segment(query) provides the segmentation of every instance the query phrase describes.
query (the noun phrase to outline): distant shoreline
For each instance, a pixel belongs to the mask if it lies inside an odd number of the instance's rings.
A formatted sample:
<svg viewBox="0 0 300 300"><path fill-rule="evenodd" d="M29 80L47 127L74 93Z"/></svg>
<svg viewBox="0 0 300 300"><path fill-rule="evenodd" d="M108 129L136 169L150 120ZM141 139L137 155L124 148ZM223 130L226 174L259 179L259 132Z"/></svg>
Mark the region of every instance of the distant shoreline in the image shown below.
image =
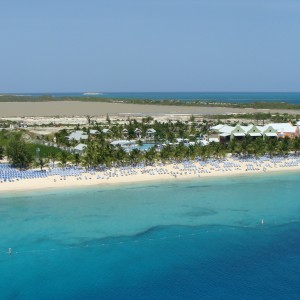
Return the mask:
<svg viewBox="0 0 300 300"><path fill-rule="evenodd" d="M158 92L109 92L90 91L86 92L63 92L59 93L55 92L42 93L0 93L0 101L34 101L46 101L50 99L56 100L60 100L91 101L108 101L113 100L136 101L161 101L166 102L170 101L189 102L210 102L246 104L258 102L275 103L300 104L300 91L296 92L232 92L221 92L223 91L215 92L178 91L174 92L170 91Z"/></svg>
<svg viewBox="0 0 300 300"><path fill-rule="evenodd" d="M83 93L31 94L0 94L0 103L4 102L16 102L20 103L25 102L55 102L55 103L67 101L90 103L88 102L105 103L122 103L127 104L150 105L173 106L211 107L242 108L267 109L275 109L300 110L300 93L203 93L189 92L183 93L178 92L172 93L164 93Z"/></svg>

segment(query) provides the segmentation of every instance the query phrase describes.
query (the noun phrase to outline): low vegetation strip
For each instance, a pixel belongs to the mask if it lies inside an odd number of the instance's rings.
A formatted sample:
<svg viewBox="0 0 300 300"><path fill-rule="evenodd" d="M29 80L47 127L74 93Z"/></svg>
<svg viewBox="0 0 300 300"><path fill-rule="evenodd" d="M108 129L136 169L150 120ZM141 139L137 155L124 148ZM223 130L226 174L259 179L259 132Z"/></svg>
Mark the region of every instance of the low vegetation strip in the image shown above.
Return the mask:
<svg viewBox="0 0 300 300"><path fill-rule="evenodd" d="M7 95L8 94L0 96L0 102L47 102L51 101L55 102L64 101L92 102L120 103L153 105L184 106L216 107L241 108L268 109L279 109L300 110L300 104L293 104L285 102L262 102L240 103L237 102L225 103L218 101L209 101L205 99L193 100L187 101L175 100L164 100L142 99L127 99L115 98L81 97L72 97L68 96L64 97L54 97L50 95L36 96L25 96Z"/></svg>

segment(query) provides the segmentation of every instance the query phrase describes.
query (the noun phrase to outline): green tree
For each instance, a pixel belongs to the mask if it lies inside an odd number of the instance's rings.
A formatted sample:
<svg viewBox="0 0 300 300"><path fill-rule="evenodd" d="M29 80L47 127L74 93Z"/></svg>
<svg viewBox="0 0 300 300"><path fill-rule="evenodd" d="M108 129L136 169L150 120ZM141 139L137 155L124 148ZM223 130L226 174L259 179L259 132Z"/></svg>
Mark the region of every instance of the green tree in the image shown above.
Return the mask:
<svg viewBox="0 0 300 300"><path fill-rule="evenodd" d="M125 163L127 155L127 152L119 145L118 145L114 148L113 153L113 159L112 159L113 161L118 163L119 164L123 165Z"/></svg>
<svg viewBox="0 0 300 300"><path fill-rule="evenodd" d="M38 164L42 172L44 166L45 166L47 162L46 161L45 159L41 158L38 159Z"/></svg>
<svg viewBox="0 0 300 300"><path fill-rule="evenodd" d="M256 157L257 157L261 155L265 154L265 144L262 138L258 138L252 141L248 144L248 152Z"/></svg>
<svg viewBox="0 0 300 300"><path fill-rule="evenodd" d="M97 154L96 147L96 143L94 142L89 142L86 148L85 149L83 159L84 166L87 168L90 168L93 164L95 160L96 159L94 159Z"/></svg>
<svg viewBox="0 0 300 300"><path fill-rule="evenodd" d="M61 152L59 159L62 166L65 167L66 167L67 162L68 160L68 156L67 152Z"/></svg>
<svg viewBox="0 0 300 300"><path fill-rule="evenodd" d="M266 142L266 152L270 155L268 156L273 157L276 152L276 148L277 140L276 140L272 138L271 139L267 139L265 140Z"/></svg>
<svg viewBox="0 0 300 300"><path fill-rule="evenodd" d="M80 161L80 155L77 153L76 152L73 156L73 162L77 167L79 165Z"/></svg>
<svg viewBox="0 0 300 300"><path fill-rule="evenodd" d="M244 155L248 155L249 153L249 146L250 142L249 144L249 139L247 139L247 136L240 144L241 150L241 154Z"/></svg>
<svg viewBox="0 0 300 300"><path fill-rule="evenodd" d="M29 151L27 147L27 145L20 134L17 134L12 136L7 145L6 152L8 158L12 165L21 169L23 169L28 168L33 160L33 156L32 155Z"/></svg>
<svg viewBox="0 0 300 300"><path fill-rule="evenodd" d="M160 153L160 158L163 162L167 162L168 161L174 157L174 147L168 144L161 149L159 155Z"/></svg>
<svg viewBox="0 0 300 300"><path fill-rule="evenodd" d="M208 146L201 146L199 150L199 154L202 160L207 160L211 155L211 148Z"/></svg>
<svg viewBox="0 0 300 300"><path fill-rule="evenodd" d="M109 124L111 124L111 121L109 115L107 113L106 118L106 122Z"/></svg>
<svg viewBox="0 0 300 300"><path fill-rule="evenodd" d="M196 149L197 148L193 145L189 145L187 148L186 153L187 156L189 160L190 159L194 160L197 154Z"/></svg>
<svg viewBox="0 0 300 300"><path fill-rule="evenodd" d="M131 165L132 164L137 164L140 160L141 155L141 151L138 149L134 149L130 152L129 157Z"/></svg>
<svg viewBox="0 0 300 300"><path fill-rule="evenodd" d="M57 159L57 156L55 152L53 151L51 151L48 155L49 162L50 161L52 161L52 167L54 167L55 160Z"/></svg>
<svg viewBox="0 0 300 300"><path fill-rule="evenodd" d="M191 122L195 122L195 116L193 115L191 115L189 121Z"/></svg>
<svg viewBox="0 0 300 300"><path fill-rule="evenodd" d="M180 144L175 148L174 157L177 161L182 161L186 156L187 151L186 150L187 147L182 143L178 143Z"/></svg>
<svg viewBox="0 0 300 300"><path fill-rule="evenodd" d="M63 145L69 145L69 142L66 137L67 137L68 133L66 129L62 129L64 130L60 130L60 131L55 133L54 135L56 143L58 146Z"/></svg>
<svg viewBox="0 0 300 300"><path fill-rule="evenodd" d="M88 114L86 117L88 125L92 124L91 123L91 118Z"/></svg>
<svg viewBox="0 0 300 300"><path fill-rule="evenodd" d="M156 153L157 155L155 147L152 147L146 151L144 155L146 163L146 165L150 165L153 164L156 158Z"/></svg>
<svg viewBox="0 0 300 300"><path fill-rule="evenodd" d="M296 155L298 155L300 150L300 138L298 137L296 137L293 141L293 146L292 146L294 151Z"/></svg>
<svg viewBox="0 0 300 300"><path fill-rule="evenodd" d="M0 159L1 161L4 157L4 147L0 145Z"/></svg>
<svg viewBox="0 0 300 300"><path fill-rule="evenodd" d="M153 117L149 116L148 116L144 118L142 118L142 123L146 123L149 124L153 121Z"/></svg>
<svg viewBox="0 0 300 300"><path fill-rule="evenodd" d="M288 153L290 151L291 147L291 142L289 138L287 137L283 138L285 139L280 139L278 142L277 149L280 155L284 155Z"/></svg>

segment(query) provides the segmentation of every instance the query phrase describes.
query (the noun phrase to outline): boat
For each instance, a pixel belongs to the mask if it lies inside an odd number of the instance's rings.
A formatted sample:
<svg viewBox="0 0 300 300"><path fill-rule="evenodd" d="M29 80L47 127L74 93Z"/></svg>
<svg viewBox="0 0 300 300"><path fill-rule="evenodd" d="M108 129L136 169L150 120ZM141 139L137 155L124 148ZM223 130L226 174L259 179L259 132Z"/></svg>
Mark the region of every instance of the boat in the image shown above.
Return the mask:
<svg viewBox="0 0 300 300"><path fill-rule="evenodd" d="M86 92L82 94L86 96L91 96L102 95L102 93L96 92Z"/></svg>

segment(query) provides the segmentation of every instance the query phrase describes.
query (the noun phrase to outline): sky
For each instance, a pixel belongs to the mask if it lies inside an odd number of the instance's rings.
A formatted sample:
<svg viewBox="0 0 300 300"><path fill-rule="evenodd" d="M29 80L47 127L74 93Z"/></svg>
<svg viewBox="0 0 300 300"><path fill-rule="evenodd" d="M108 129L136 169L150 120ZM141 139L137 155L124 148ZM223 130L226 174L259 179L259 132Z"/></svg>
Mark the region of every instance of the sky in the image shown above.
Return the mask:
<svg viewBox="0 0 300 300"><path fill-rule="evenodd" d="M43 0L0 0L0 93L61 92L120 92L203 91L207 92L236 91L274 91L293 92L300 91L300 0Z"/></svg>

